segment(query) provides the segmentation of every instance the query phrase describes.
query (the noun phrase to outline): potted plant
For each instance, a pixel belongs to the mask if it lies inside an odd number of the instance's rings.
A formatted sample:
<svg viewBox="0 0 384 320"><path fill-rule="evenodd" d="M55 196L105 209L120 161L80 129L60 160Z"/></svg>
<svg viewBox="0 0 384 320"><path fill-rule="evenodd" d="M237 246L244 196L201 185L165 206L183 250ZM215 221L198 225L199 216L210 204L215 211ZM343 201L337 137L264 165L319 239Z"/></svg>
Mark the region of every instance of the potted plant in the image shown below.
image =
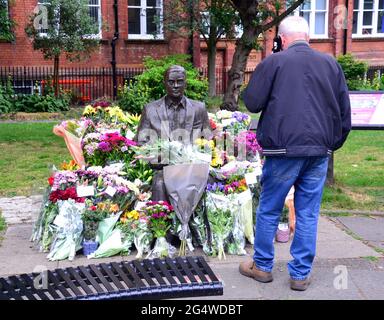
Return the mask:
<svg viewBox="0 0 384 320"><path fill-rule="evenodd" d="M287 207L285 205L284 207L281 216L280 220L276 234L276 241L284 243L289 241L290 232L289 225L289 221L288 217L289 211Z"/></svg>
<svg viewBox="0 0 384 320"><path fill-rule="evenodd" d="M93 205L88 207L85 211L82 216L83 224L83 234L84 238L83 243L83 254L87 256L97 250L99 244L96 240L96 236L99 224L99 222L105 218L105 214L104 210L100 210L97 206Z"/></svg>

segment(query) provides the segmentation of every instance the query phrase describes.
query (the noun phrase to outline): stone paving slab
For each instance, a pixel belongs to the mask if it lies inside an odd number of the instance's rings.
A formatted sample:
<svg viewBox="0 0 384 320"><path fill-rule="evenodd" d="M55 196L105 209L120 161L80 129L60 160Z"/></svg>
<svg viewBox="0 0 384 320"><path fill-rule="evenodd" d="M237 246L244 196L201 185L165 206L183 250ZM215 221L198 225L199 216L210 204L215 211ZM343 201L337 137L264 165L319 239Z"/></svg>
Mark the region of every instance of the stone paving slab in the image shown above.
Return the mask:
<svg viewBox="0 0 384 320"><path fill-rule="evenodd" d="M356 234L361 237L365 240L369 241L384 242L384 217L363 217L349 216L336 218L349 229Z"/></svg>
<svg viewBox="0 0 384 320"><path fill-rule="evenodd" d="M0 208L2 211L2 215L5 219L7 224L10 225L24 223L31 223L35 221L40 211L42 203L43 196L39 195L27 197L22 196L10 198L0 198Z"/></svg>

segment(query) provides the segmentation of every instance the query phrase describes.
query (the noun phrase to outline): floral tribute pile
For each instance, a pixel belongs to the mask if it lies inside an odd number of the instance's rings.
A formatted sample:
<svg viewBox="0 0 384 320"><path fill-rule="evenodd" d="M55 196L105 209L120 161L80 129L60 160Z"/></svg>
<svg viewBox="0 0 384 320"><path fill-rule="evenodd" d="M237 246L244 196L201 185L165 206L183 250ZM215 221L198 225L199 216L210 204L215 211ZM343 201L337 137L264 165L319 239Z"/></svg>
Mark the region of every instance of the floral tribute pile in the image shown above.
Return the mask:
<svg viewBox="0 0 384 320"><path fill-rule="evenodd" d="M107 257L119 254L131 254L134 249L138 258L174 257L179 240L192 252L196 246L201 246L207 255L225 258L225 253L244 255L246 239L253 244L253 218L259 176L261 172L260 148L254 132L248 131L250 118L246 113L222 111L209 115L213 136L211 140L199 139L192 145L185 146L178 142L160 141L153 145L137 146L134 139L141 116L125 113L119 107L101 102L85 107L82 119L64 121L54 128L54 132L64 138L73 160L54 169L47 181L47 188L42 208L34 227L31 239L41 251L46 252L49 260L73 259L80 250L89 258ZM170 153L170 165L191 163L199 159L209 165L209 179L197 208L187 222L189 230L185 227L186 222L167 200L155 202L151 200L151 187L153 172L148 155L160 147ZM181 252L186 255L185 247Z"/></svg>

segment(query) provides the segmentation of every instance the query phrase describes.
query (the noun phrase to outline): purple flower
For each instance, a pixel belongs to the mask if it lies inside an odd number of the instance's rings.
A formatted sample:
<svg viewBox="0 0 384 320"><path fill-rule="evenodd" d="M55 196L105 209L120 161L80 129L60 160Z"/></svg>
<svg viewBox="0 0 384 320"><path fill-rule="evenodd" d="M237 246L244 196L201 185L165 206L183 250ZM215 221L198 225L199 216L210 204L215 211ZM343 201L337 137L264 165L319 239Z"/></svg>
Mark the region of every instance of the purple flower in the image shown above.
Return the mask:
<svg viewBox="0 0 384 320"><path fill-rule="evenodd" d="M109 143L105 142L101 142L98 144L98 148L103 152L110 152L112 149Z"/></svg>

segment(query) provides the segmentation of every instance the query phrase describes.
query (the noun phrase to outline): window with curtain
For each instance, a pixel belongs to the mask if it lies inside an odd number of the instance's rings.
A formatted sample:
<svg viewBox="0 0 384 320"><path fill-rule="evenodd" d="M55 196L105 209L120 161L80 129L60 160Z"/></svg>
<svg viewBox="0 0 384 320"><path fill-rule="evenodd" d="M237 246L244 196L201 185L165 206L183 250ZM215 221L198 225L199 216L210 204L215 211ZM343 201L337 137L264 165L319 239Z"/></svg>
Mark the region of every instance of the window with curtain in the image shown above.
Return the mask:
<svg viewBox="0 0 384 320"><path fill-rule="evenodd" d="M354 37L384 37L384 0L354 0L353 15L353 26L352 33Z"/></svg>
<svg viewBox="0 0 384 320"><path fill-rule="evenodd" d="M293 14L305 18L308 23L310 32L310 38L328 38L328 16L329 0L306 0L299 8L295 10Z"/></svg>
<svg viewBox="0 0 384 320"><path fill-rule="evenodd" d="M101 3L100 5L101 0L89 0L89 4L88 4L90 16L95 22L98 26L98 34L90 35L93 36L101 37L101 28L102 24L101 9ZM50 5L50 0L38 0L38 5ZM46 33L46 30L41 29L41 33Z"/></svg>
<svg viewBox="0 0 384 320"><path fill-rule="evenodd" d="M163 0L128 0L128 39L163 39L163 27L162 23L163 9Z"/></svg>

